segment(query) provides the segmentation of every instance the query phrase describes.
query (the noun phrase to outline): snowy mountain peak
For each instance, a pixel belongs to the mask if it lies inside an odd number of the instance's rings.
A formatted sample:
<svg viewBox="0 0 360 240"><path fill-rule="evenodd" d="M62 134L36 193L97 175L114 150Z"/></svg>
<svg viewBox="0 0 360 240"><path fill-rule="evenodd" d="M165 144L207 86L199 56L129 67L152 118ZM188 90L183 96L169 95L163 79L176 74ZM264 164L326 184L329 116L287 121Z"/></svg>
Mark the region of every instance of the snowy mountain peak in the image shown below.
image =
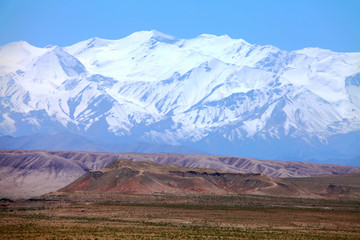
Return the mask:
<svg viewBox="0 0 360 240"><path fill-rule="evenodd" d="M78 43L71 46L65 48L66 50L74 55L78 55L89 49L94 48L100 48L114 42L113 40L107 40L96 37L89 39Z"/></svg>
<svg viewBox="0 0 360 240"><path fill-rule="evenodd" d="M125 38L123 39L126 40L131 41L133 44L142 43L153 40L153 41L167 43L171 44L176 42L177 40L175 37L165 34L155 30L150 30L152 31L142 31L136 32L132 34Z"/></svg>
<svg viewBox="0 0 360 240"><path fill-rule="evenodd" d="M93 37L95 38L92 38L86 41L87 48L94 48L94 47L96 48L104 46L112 42L111 41L111 40L102 39L97 37Z"/></svg>
<svg viewBox="0 0 360 240"><path fill-rule="evenodd" d="M20 41L12 42L0 47L0 49L8 48L17 49L21 49L25 50L28 49L35 48L35 47L31 45L27 42L22 40L23 41Z"/></svg>
<svg viewBox="0 0 360 240"><path fill-rule="evenodd" d="M27 71L28 75L27 77L35 79L40 82L45 81L50 81L55 82L59 85L68 78L77 76L85 73L86 70L82 63L74 57L59 47L53 47L51 50L38 57L33 60L32 64L28 67L31 69Z"/></svg>
<svg viewBox="0 0 360 240"><path fill-rule="evenodd" d="M201 34L196 38L209 39L217 39L230 40L235 41L232 39L227 35L226 34L219 36L211 34Z"/></svg>
<svg viewBox="0 0 360 240"><path fill-rule="evenodd" d="M0 47L0 73L1 75L5 74L19 70L23 70L30 61L35 58L47 52L49 49L38 48L31 45L25 41L21 41L17 42L13 42L6 45Z"/></svg>
<svg viewBox="0 0 360 240"><path fill-rule="evenodd" d="M360 153L353 149L359 141L352 142L360 133L360 82L360 53L338 53L327 50L308 48L292 52L284 51L276 47L251 44L241 39L231 39L228 35L220 36L204 34L192 39L179 39L154 30L137 32L117 41L94 38L65 47L36 48L24 42L13 43L0 47L0 134L21 135L42 132L55 132L70 131L98 141L115 142L123 141L138 142L146 141L159 143L192 145L204 151L218 154L245 155L253 157L278 158L282 148L293 159L330 156L353 156ZM312 156L307 149L322 152ZM333 142L336 150L328 149ZM343 144L335 144L340 139ZM263 149L257 150L260 145Z"/></svg>
<svg viewBox="0 0 360 240"><path fill-rule="evenodd" d="M165 34L155 30L151 30L150 32L152 33L152 39L153 39L160 42L169 43L171 44L176 42L177 40L178 42L178 39L170 35Z"/></svg>

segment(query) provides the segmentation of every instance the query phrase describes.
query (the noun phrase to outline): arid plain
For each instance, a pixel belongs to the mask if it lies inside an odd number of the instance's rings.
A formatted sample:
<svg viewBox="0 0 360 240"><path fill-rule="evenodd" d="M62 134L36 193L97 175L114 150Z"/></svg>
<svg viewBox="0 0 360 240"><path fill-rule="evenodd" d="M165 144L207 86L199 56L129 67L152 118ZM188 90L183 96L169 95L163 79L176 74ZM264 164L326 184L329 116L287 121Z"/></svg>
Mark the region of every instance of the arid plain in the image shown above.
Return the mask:
<svg viewBox="0 0 360 240"><path fill-rule="evenodd" d="M360 222L359 201L351 201L283 198L249 195L224 196L208 195L154 195L107 193L88 194L84 193L72 193L74 194L48 196L41 199L34 199L11 202L2 201L0 224L0 234L3 239L358 239L360 235L359 226Z"/></svg>
<svg viewBox="0 0 360 240"><path fill-rule="evenodd" d="M3 151L2 166L11 163L12 172L22 177L27 188L37 173L41 173L44 179L49 178L51 184L36 182L45 188L54 190L46 194L22 198L9 198L4 196L1 200L0 235L2 239L356 239L360 238L360 179L359 168L344 167L332 165L319 165L294 162L291 169L287 164L275 161L263 161L254 159L224 158L217 156L149 154L128 154L127 159L109 160L110 157L119 158L117 154L67 152L17 151ZM258 173L245 173L204 168L194 168L183 167L173 164L160 164L161 161L180 161L182 156L188 164L197 159L218 159L232 166L243 166L266 171L277 169L288 176L296 174L297 177L276 177ZM71 166L78 166L78 179L69 183L69 173L76 173ZM6 189L10 178L2 178L2 189ZM86 164L96 166L96 169L84 171ZM8 185L7 194L11 191L18 181ZM54 184L57 180L64 187L54 189ZM20 156L22 160L18 165L12 158ZM45 164L49 172L37 167ZM145 161L153 157L155 161ZM78 163L74 165L74 159L78 159ZM307 173L313 176L302 176ZM86 173L81 176L81 170ZM14 189L19 192L22 188Z"/></svg>

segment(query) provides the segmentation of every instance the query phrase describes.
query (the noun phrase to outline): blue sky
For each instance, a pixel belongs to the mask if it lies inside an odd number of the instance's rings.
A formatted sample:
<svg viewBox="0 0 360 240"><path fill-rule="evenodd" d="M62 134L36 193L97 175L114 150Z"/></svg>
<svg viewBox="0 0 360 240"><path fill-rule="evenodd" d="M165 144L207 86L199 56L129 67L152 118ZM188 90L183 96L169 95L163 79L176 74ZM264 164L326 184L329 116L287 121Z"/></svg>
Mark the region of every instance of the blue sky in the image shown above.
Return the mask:
<svg viewBox="0 0 360 240"><path fill-rule="evenodd" d="M263 45L268 44L273 45L285 50L294 50L306 47L318 47L341 52L360 52L360 0L265 0L224 0L220 1L204 0L159 1L155 0L108 1L54 0L43 1L35 0L0 0L0 45L15 41L24 40L35 46L42 47L49 45L67 46L92 37L97 37L109 39L117 39L122 38L136 31L154 29L181 38L193 38L203 33L219 35L226 34L233 38L242 38L249 42Z"/></svg>

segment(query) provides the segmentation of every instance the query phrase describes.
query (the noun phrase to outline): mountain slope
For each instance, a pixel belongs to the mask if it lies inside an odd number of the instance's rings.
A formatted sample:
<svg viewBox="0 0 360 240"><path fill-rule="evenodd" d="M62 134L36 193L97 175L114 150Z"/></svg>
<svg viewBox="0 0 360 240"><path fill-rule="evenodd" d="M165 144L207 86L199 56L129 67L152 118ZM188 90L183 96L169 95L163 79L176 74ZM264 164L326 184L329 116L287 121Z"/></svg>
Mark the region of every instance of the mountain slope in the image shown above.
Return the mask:
<svg viewBox="0 0 360 240"><path fill-rule="evenodd" d="M115 143L143 142L189 146L215 154L233 155L271 159L311 160L350 159L360 155L360 143L353 136L360 136L360 53L338 53L323 49L309 48L291 52L287 52L272 46L262 46L248 43L241 39L234 40L226 36L201 35L193 39L179 39L154 31L142 31L118 40L91 39L66 47L36 48L25 42L11 43L0 48L0 135L20 136L41 133L52 134L68 131L98 142Z"/></svg>
<svg viewBox="0 0 360 240"><path fill-rule="evenodd" d="M92 152L58 151L24 150L0 150L0 197L27 197L41 195L64 187L91 170L103 169L113 161L119 159L127 159L135 162L146 161L150 161L161 164L171 164L183 167L194 168L211 168L220 171L261 174L270 177L304 177L333 174L338 175L360 172L360 168L335 165L330 165L301 162L271 161L233 157L206 155L174 154L166 153L96 153Z"/></svg>
<svg viewBox="0 0 360 240"><path fill-rule="evenodd" d="M281 188L276 182L276 180L259 174L246 174L226 172L221 172L210 169L205 169L183 168L173 165L163 165L151 162L134 162L124 159L120 159L114 161L104 168L91 171L67 186L59 190L61 192L87 191L96 192L111 192L152 194L157 193L188 193L186 192L226 194L227 193L261 193L265 192L270 188Z"/></svg>
<svg viewBox="0 0 360 240"><path fill-rule="evenodd" d="M281 179L271 178L261 174L240 173L234 172L227 172L210 169L198 168L184 168L174 165L159 164L152 162L135 162L124 159L118 159L109 164L105 168L91 171L85 174L72 183L61 189L57 192L75 192L82 191L96 193L112 192L149 194L166 193L186 194L191 193L222 194L252 194L278 196L314 198L323 197L348 197L356 199L360 196L359 174L346 175L340 176L331 176L295 179Z"/></svg>

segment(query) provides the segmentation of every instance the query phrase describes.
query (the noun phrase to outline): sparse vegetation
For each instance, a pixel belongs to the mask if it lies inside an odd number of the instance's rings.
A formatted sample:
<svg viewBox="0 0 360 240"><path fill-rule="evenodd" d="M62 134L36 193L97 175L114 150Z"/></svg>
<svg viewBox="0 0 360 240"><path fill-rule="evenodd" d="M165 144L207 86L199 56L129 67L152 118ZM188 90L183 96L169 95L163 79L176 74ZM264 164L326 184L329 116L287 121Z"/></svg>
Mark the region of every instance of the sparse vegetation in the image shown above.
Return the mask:
<svg viewBox="0 0 360 240"><path fill-rule="evenodd" d="M112 194L106 201L91 201L83 196L76 202L73 195L68 196L67 200L62 199L41 201L16 201L1 208L0 217L0 238L5 239L360 239L360 210L350 204L346 209L341 207L324 208L319 205L313 207L305 206L290 206L242 205L233 204L241 197L208 195L198 196L183 196L165 195L161 196L139 195L118 195L116 200ZM253 203L259 196L247 196ZM273 198L274 204L281 199ZM322 205L327 200L323 200Z"/></svg>
<svg viewBox="0 0 360 240"><path fill-rule="evenodd" d="M91 171L61 190L49 193L40 197L14 201L6 198L0 199L0 239L360 239L360 195L359 174L305 178L274 179L258 174L227 173L208 169L187 169L170 165L161 165L151 162L138 163L127 160L117 160L112 163L115 167L101 170Z"/></svg>

